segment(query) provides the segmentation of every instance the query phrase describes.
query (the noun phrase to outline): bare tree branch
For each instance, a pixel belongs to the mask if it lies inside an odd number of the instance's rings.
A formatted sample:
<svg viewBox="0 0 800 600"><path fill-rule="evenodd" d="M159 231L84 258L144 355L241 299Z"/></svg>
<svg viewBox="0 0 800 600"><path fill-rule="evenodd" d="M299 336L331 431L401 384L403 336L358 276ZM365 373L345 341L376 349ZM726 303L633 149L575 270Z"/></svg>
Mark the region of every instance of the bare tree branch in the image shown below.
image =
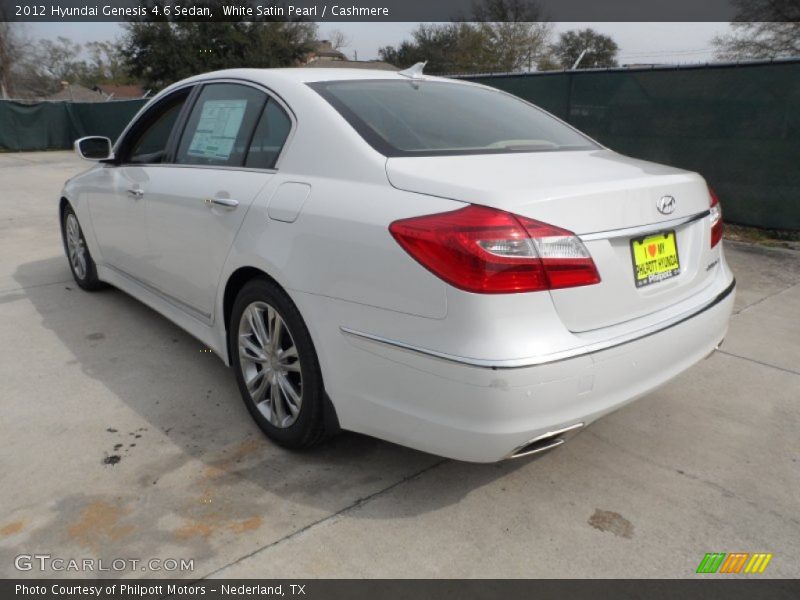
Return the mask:
<svg viewBox="0 0 800 600"><path fill-rule="evenodd" d="M334 29L328 33L328 39L331 45L334 50L340 50L348 47L351 45L352 41L350 37L340 30Z"/></svg>
<svg viewBox="0 0 800 600"><path fill-rule="evenodd" d="M726 60L758 59L796 56L800 56L800 4L795 0L734 0L738 10L729 33L717 36L712 41L717 59Z"/></svg>

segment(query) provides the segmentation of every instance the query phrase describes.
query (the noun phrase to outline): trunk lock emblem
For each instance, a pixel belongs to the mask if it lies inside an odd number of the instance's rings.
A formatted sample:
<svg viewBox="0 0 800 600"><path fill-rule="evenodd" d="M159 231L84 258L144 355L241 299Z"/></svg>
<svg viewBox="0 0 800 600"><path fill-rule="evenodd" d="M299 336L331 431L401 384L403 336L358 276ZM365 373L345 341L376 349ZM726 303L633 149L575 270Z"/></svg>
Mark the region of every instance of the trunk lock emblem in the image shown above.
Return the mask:
<svg viewBox="0 0 800 600"><path fill-rule="evenodd" d="M667 195L660 198L657 203L657 208L659 212L666 215L671 213L675 210L676 202L675 197Z"/></svg>

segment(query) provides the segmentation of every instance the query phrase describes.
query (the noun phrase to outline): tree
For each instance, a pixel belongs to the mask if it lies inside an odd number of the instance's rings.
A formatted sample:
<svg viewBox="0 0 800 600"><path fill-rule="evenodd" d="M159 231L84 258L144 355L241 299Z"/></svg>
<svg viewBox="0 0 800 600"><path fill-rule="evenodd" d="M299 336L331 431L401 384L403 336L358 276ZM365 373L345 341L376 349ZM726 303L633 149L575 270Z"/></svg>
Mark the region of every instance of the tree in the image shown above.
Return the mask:
<svg viewBox="0 0 800 600"><path fill-rule="evenodd" d="M151 89L159 89L180 79L206 71L242 67L264 68L292 66L299 63L313 48L317 29L315 23L303 21L214 22L169 21L161 17L151 17L146 20L128 22L121 52L129 74ZM216 5L220 3L207 1L195 4Z"/></svg>
<svg viewBox="0 0 800 600"><path fill-rule="evenodd" d="M126 77L116 61L114 47L106 42L91 42L86 45L91 60L87 62L81 58L84 46L64 37L59 37L55 40L44 39L28 46L25 53L20 56L15 80L18 88L25 90L25 95L40 96L47 96L59 90L63 82L91 87L97 84L112 81L119 82L118 78L125 82Z"/></svg>
<svg viewBox="0 0 800 600"><path fill-rule="evenodd" d="M128 83L132 81L129 75L118 43L113 43L102 41L88 42L84 45L85 52L90 59L82 64L84 72L81 77L84 82L95 85L99 83Z"/></svg>
<svg viewBox="0 0 800 600"><path fill-rule="evenodd" d="M352 42L350 37L345 34L345 33L338 29L334 29L328 33L328 39L333 49L341 51L342 49L350 46Z"/></svg>
<svg viewBox="0 0 800 600"><path fill-rule="evenodd" d="M733 0L738 10L731 27L732 31L727 34L716 36L712 41L717 59L726 60L758 59L800 55L800 4L795 0Z"/></svg>
<svg viewBox="0 0 800 600"><path fill-rule="evenodd" d="M552 27L550 23L545 22L544 14L536 3L530 0L484 0L482 4L476 6L474 10L475 19L479 22L477 27L486 37L493 70L506 71L531 70L539 58L547 53Z"/></svg>
<svg viewBox="0 0 800 600"><path fill-rule="evenodd" d="M443 24L421 24L412 34L412 40L403 41L398 47L388 46L378 50L382 60L403 68L421 61L428 61L426 71L434 73L477 71L510 71L530 69L540 56L547 51L551 28L550 24L539 20L542 16L536 4L530 0L486 0L474 9L474 21Z"/></svg>
<svg viewBox="0 0 800 600"><path fill-rule="evenodd" d="M103 41L78 44L62 36L54 40L45 39L34 42L29 39L22 24L0 21L0 97L32 98L51 95L61 89L62 82L92 87L100 83L128 83L130 79L124 66L116 44Z"/></svg>
<svg viewBox="0 0 800 600"><path fill-rule="evenodd" d="M562 68L553 55L550 53L540 57L537 62L537 71L544 71L559 70Z"/></svg>
<svg viewBox="0 0 800 600"><path fill-rule="evenodd" d="M44 70L44 60L41 44L32 41L24 23L3 21L2 7L0 7L0 97L7 98L23 98L50 94L58 88L57 83L52 81L50 77Z"/></svg>
<svg viewBox="0 0 800 600"><path fill-rule="evenodd" d="M14 77L13 70L24 50L25 42L20 35L17 24L0 20L0 97L7 98L13 94L14 90Z"/></svg>
<svg viewBox="0 0 800 600"><path fill-rule="evenodd" d="M485 52L486 40L483 34L475 27L465 23L453 23L449 24L421 24L412 34L413 41L403 41L397 48L389 46L380 49L379 54L382 60L402 68L408 67L418 62L427 62L426 71L436 73L488 70Z"/></svg>
<svg viewBox="0 0 800 600"><path fill-rule="evenodd" d="M617 66L616 56L618 51L618 47L611 37L601 34L590 28L582 30L571 30L560 34L558 42L552 46L552 51L556 59L562 67L568 69L572 67L585 50L580 66L585 68L596 67L613 67Z"/></svg>
<svg viewBox="0 0 800 600"><path fill-rule="evenodd" d="M65 37L60 36L54 41L46 39L39 41L36 59L40 70L54 82L69 81L77 81L82 73L84 65L78 58L81 52L82 46Z"/></svg>
<svg viewBox="0 0 800 600"><path fill-rule="evenodd" d="M31 41L18 23L0 22L0 94L4 97L31 97L48 95L58 90L60 81L65 77L74 75L79 69L79 64L74 53L80 50L80 45L75 45L65 38L60 38L56 41L40 40L36 43Z"/></svg>

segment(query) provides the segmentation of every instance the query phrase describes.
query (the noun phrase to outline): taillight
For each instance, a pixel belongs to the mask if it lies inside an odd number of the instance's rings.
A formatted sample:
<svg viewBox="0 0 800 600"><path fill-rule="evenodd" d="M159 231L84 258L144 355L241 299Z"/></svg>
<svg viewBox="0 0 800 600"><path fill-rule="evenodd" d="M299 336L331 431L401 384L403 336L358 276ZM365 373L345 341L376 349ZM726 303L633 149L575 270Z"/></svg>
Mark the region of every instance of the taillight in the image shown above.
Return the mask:
<svg viewBox="0 0 800 600"><path fill-rule="evenodd" d="M475 205L454 211L394 221L388 228L396 240L414 259L443 280L460 289L478 293L519 293L588 285L598 283L600 278L594 263L583 243L573 233L547 224L499 210Z"/></svg>
<svg viewBox="0 0 800 600"><path fill-rule="evenodd" d="M711 239L710 244L712 248L718 244L722 238L723 234L723 225L721 205L720 204L718 198L712 188L709 187L709 192L711 200L710 209Z"/></svg>

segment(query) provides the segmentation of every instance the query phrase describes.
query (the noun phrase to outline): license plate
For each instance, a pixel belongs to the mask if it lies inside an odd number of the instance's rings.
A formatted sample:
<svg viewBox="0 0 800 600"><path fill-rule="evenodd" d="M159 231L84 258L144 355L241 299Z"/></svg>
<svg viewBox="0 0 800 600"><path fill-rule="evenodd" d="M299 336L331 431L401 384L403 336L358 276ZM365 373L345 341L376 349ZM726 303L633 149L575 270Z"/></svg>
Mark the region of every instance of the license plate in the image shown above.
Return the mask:
<svg viewBox="0 0 800 600"><path fill-rule="evenodd" d="M651 236L631 240L631 245L635 285L639 288L669 279L681 273L676 241L675 231L668 231Z"/></svg>

